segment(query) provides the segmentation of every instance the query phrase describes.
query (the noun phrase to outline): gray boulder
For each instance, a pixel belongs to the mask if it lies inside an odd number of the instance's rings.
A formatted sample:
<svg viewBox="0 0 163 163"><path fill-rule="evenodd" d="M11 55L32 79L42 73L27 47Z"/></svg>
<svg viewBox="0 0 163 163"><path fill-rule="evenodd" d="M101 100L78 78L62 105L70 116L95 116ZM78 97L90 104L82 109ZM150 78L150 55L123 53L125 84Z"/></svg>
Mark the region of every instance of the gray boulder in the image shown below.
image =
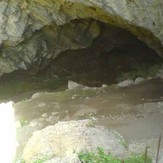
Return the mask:
<svg viewBox="0 0 163 163"><path fill-rule="evenodd" d="M23 158L26 162L31 163L34 161L43 157L50 158L48 159L52 158L51 162L58 162L55 160L62 160L62 163L66 162L64 161L78 163L79 161L75 154L73 153L78 153L82 151L88 151L86 150L94 151L94 153L97 149L97 147L99 147L103 148L106 152L111 153L115 156L122 156L125 154L126 150L125 146L123 145L124 141L123 137L121 135L114 131L110 130L106 130L106 129L102 127L94 126L91 124L93 123L88 120L83 120L79 121L76 121L60 122L53 126L49 126L41 130L34 132L32 137L30 138L25 147L23 153ZM72 161L67 161L70 160Z"/></svg>

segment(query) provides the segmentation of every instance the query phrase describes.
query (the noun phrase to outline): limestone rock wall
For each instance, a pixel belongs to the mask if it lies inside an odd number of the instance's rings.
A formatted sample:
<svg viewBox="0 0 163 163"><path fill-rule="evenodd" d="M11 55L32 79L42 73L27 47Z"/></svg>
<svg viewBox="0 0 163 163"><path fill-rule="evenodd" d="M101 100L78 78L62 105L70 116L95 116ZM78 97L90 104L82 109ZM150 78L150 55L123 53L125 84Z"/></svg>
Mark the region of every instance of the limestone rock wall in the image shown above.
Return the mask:
<svg viewBox="0 0 163 163"><path fill-rule="evenodd" d="M93 40L99 33L99 28L96 22L94 21L77 21L70 23L63 26L57 26L56 24L52 24L47 26L45 26L40 30L36 31L32 36L26 39L19 44L15 46L9 45L7 47L3 47L1 50L2 57L0 59L2 59L2 63L4 63L5 62L8 67L9 72L13 70L21 69L25 70L30 69L28 68L33 69L33 73L39 71L42 67L42 69L48 65L59 53L68 49L80 49L85 47L90 46ZM96 28L96 32L92 31L91 27L92 28ZM7 70L5 66L3 70L3 71Z"/></svg>
<svg viewBox="0 0 163 163"><path fill-rule="evenodd" d="M159 0L122 0L120 1L114 0L44 0L0 0L0 47L1 45L0 54L0 75L19 69L27 69L33 65L37 67L48 64L51 59L56 57L60 52L69 49L77 49L90 46L94 38L98 36L99 32L99 28L95 21L90 21L89 19L93 19L112 24L128 30L152 48L156 50L160 56L163 56L163 21L162 17L163 13L163 1ZM70 22L75 19L87 19L87 20L81 22L71 23ZM65 26L65 24L69 23L71 24Z"/></svg>

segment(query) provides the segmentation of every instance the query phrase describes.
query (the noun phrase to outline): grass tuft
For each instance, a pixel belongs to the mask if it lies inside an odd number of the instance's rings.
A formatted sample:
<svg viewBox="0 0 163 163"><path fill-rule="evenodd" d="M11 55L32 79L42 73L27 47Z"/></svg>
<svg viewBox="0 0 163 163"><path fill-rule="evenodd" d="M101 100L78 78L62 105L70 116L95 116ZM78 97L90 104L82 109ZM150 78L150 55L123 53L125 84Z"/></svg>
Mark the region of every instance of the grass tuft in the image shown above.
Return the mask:
<svg viewBox="0 0 163 163"><path fill-rule="evenodd" d="M97 149L97 153L91 152L83 152L79 153L79 158L82 163L122 163L122 160L113 156L110 154L105 153L103 149L99 147ZM144 163L145 158L144 155L134 155L124 160L124 163ZM152 163L152 160L149 158L148 157L146 163Z"/></svg>

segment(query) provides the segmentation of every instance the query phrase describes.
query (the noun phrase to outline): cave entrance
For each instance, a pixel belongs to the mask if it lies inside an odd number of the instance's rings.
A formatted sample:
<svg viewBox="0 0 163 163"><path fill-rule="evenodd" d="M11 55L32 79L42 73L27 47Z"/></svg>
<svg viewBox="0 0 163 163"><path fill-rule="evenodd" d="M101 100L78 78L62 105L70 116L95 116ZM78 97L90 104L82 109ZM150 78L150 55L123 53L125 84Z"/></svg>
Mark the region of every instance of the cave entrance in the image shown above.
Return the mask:
<svg viewBox="0 0 163 163"><path fill-rule="evenodd" d="M0 85L1 99L14 99L11 97L22 94L26 94L20 98L26 97L29 91L29 96L38 91L45 90L51 91L58 90L63 90L67 88L67 81L72 80L81 84L94 87L95 86L99 87L103 84L108 84L106 85L114 84L127 79L131 79L134 80L138 77L142 77L147 78L153 76L155 76L158 70L162 63L162 60L156 52L150 48L144 43L139 40L132 34L124 29L96 21L99 27L100 31L98 35L91 42L86 39L87 37L90 38L87 28L83 30L84 32L81 39L87 46L84 45L84 48L80 47L80 40L75 51L71 48L66 48L73 44L74 39L68 35L73 34L73 31L66 33L62 39L63 42L65 35L68 36L65 40L61 45L65 45L68 37L73 40L68 41L68 46L56 57L45 59L45 57L40 58L42 53L40 51L38 54L38 60L39 66L36 62L26 70L18 70L9 74L3 75L0 79ZM51 34L53 30L53 26L50 26L50 39L44 40L50 43L50 51L55 51L56 49L55 45L58 43L57 47L61 47L54 37L52 38ZM78 24L71 29L78 30L77 34L80 33L79 29L80 23L86 21L87 25L89 20L75 20L69 23L74 23ZM63 25L63 34L65 29L69 31L69 27ZM42 28L39 32L43 32ZM55 31L53 36L56 36ZM42 47L39 49L43 49Z"/></svg>
<svg viewBox="0 0 163 163"><path fill-rule="evenodd" d="M55 76L61 78L68 78L75 81L88 86L100 86L103 84L112 84L128 79L134 80L138 77L144 77L146 78L154 75L158 69L162 61L162 60L154 50L150 48L144 43L142 41L138 40L136 36L125 30L114 26L98 22L100 28L100 32L99 36L95 38L90 47L82 49L74 50L67 50L63 52L48 65L40 74L45 74L48 76Z"/></svg>

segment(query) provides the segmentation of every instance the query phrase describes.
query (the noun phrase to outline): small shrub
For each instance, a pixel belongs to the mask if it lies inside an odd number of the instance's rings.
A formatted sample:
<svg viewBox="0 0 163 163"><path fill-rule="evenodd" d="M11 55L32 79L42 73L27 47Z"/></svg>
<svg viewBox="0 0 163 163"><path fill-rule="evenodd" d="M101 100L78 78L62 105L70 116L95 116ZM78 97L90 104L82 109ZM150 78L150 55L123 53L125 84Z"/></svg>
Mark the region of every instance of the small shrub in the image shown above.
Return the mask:
<svg viewBox="0 0 163 163"><path fill-rule="evenodd" d="M97 149L97 153L91 152L83 152L79 153L79 158L82 163L122 163L122 160L119 159L109 154L106 154L103 149L98 147ZM124 163L144 163L144 155L140 155L136 156L134 155L124 160ZM146 163L152 163L152 160L149 158L148 157Z"/></svg>
<svg viewBox="0 0 163 163"><path fill-rule="evenodd" d="M119 159L115 158L112 156L105 153L103 149L99 148L97 150L97 154L96 154L92 152L85 152L87 153L82 152L79 154L79 158L82 163L121 163Z"/></svg>

